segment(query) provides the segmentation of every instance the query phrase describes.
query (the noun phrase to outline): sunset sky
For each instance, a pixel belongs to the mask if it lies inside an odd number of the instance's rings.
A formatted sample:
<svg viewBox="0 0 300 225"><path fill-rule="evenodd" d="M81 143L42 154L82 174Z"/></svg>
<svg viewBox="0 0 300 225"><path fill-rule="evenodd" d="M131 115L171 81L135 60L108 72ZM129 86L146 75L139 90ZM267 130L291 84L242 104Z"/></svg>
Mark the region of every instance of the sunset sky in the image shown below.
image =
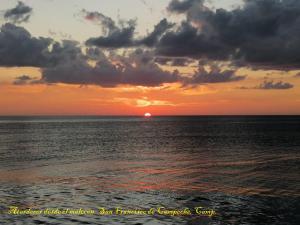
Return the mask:
<svg viewBox="0 0 300 225"><path fill-rule="evenodd" d="M148 0L25 0L21 1L1 0L0 7L0 115L142 115L146 112L150 112L154 115L221 115L300 114L300 0L292 0Z"/></svg>

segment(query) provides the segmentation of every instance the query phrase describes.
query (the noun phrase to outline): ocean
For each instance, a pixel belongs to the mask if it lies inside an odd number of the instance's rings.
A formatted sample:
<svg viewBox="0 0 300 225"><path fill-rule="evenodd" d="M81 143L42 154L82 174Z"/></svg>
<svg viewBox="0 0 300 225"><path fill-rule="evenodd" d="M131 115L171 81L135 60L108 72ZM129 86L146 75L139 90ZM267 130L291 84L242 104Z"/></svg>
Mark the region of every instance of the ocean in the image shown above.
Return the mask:
<svg viewBox="0 0 300 225"><path fill-rule="evenodd" d="M153 225L190 224L225 225L229 224L246 225L300 225L300 116L183 116L142 118L144 117L99 117L95 116L51 117L0 117L0 225L13 224L19 225L44 224L54 225L63 224L69 225L90 224L145 224ZM21 209L71 209L95 210L96 214L90 215L51 214L47 215L22 215L8 214L10 207L17 207ZM98 215L99 208L113 211L117 208L127 210L155 210L154 215ZM174 210L191 209L192 215L164 215L157 212L158 208ZM216 212L213 216L199 215L193 211L198 207Z"/></svg>

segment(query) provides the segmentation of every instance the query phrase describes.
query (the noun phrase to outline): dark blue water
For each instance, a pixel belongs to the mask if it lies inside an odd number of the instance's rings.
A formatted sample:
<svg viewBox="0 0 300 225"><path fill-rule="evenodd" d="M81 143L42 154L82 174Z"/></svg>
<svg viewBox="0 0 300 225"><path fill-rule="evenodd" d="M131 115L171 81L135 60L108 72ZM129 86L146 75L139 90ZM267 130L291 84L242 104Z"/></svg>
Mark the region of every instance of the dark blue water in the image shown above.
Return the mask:
<svg viewBox="0 0 300 225"><path fill-rule="evenodd" d="M286 225L300 224L300 117L285 116L261 117L155 117L147 119L140 117L0 117L0 224L65 224L69 225L88 224L238 224ZM144 216L54 215L47 216L7 215L8 206L17 206L24 209L31 208L41 209L50 208L91 208L96 210L100 207L112 208L121 207L128 209L142 208L147 209L163 206L172 209L192 208L199 206L216 211L216 215L210 217L197 215L176 217L158 215Z"/></svg>

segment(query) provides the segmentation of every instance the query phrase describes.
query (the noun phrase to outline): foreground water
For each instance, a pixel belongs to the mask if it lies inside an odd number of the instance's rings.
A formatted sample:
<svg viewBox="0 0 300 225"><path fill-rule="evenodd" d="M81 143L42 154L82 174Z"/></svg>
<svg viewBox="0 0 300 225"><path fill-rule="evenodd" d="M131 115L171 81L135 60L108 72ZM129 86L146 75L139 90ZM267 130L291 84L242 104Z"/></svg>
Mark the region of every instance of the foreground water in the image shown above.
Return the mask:
<svg viewBox="0 0 300 225"><path fill-rule="evenodd" d="M88 224L259 224L285 225L300 224L300 202L300 117L289 117L155 117L151 118L127 117L0 117L0 224L65 224L69 225ZM211 217L195 215L190 216L134 215L125 216L73 215L10 215L6 212L10 206L41 209L50 208L72 209L87 208L96 210L100 207L112 208L121 207L125 209L156 208L162 206L172 209L194 208L199 206L215 210L216 214Z"/></svg>

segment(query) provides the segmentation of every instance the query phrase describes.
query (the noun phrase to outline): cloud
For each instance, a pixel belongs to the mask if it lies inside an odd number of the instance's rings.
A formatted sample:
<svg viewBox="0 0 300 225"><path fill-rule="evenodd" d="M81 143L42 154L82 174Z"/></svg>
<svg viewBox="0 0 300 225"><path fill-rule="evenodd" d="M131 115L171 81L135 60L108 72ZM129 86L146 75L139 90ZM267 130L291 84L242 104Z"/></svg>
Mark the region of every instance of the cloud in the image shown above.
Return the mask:
<svg viewBox="0 0 300 225"><path fill-rule="evenodd" d="M82 11L83 15L86 20L91 21L97 24L101 25L102 29L103 36L89 38L86 42L86 45L90 46L94 46L106 48L124 48L133 46L134 40L134 34L136 26L136 20L120 21L116 22L111 18L101 13L95 11L93 12L83 9Z"/></svg>
<svg viewBox="0 0 300 225"><path fill-rule="evenodd" d="M206 33L199 33L198 29L194 27L189 23L183 22L178 29L167 32L160 40L156 46L156 52L158 55L172 57L188 57L198 59L205 58L209 58L215 60L228 60L231 50L228 46L224 45L220 40L213 37Z"/></svg>
<svg viewBox="0 0 300 225"><path fill-rule="evenodd" d="M215 65L211 66L210 70L205 69L203 66L199 65L198 69L192 76L187 78L183 78L183 84L186 85L196 85L203 84L216 83L220 83L238 81L245 79L246 76L236 75L236 71L232 70L226 70L222 71L219 67Z"/></svg>
<svg viewBox="0 0 300 225"><path fill-rule="evenodd" d="M1 27L0 38L0 66L31 66L40 67L42 75L40 80L32 79L26 75L18 77L14 83L18 85L27 84L34 84L38 83L53 84L59 83L85 85L96 85L104 87L115 87L119 85L147 86L150 87L159 86L168 83L173 83L178 82L184 85L198 85L210 83L215 83L236 81L244 79L244 76L237 76L233 70L228 70L222 71L218 66L211 66L210 70L205 70L203 65L199 65L199 69L190 77L184 76L177 71L166 71L159 67L156 61L156 56L152 50L144 50L140 48L132 52L130 51L123 55L119 55L112 52L107 56L98 47L89 47L84 51L77 41L65 40L58 42L48 38L38 38L32 37L28 31L23 28L7 23ZM189 62L185 57L171 60L172 64L182 65Z"/></svg>
<svg viewBox="0 0 300 225"><path fill-rule="evenodd" d="M18 77L17 77L13 83L13 84L18 85L22 85L29 84L31 81L36 80L27 75L22 75Z"/></svg>
<svg viewBox="0 0 300 225"><path fill-rule="evenodd" d="M45 67L51 67L56 65L62 62L67 62L73 60L86 58L87 56L83 55L81 48L76 41L64 40L61 42L55 42L53 39L40 37L39 38L33 37L31 35L27 30L22 27L10 23L6 23L1 27L0 32L0 66L22 66Z"/></svg>
<svg viewBox="0 0 300 225"><path fill-rule="evenodd" d="M94 46L106 48L123 48L130 47L134 45L134 37L135 25L135 21L131 20L124 23L126 24L121 27L115 27L117 28L110 30L109 28L107 36L103 36L90 38L86 41L86 45L90 46Z"/></svg>
<svg viewBox="0 0 300 225"><path fill-rule="evenodd" d="M159 61L162 62L164 57L173 58L189 58L201 60L226 61L237 67L250 67L253 69L264 69L291 70L300 68L300 18L300 2L297 0L245 0L243 6L231 10L219 9L214 10L206 7L205 0L171 0L167 8L170 13L183 14L186 18L176 26L165 19L162 19L149 34L141 38L135 38L135 32L136 24L127 22L123 27L118 25L110 18L96 12L89 12L85 11L85 18L94 21L101 21L102 26L107 30L106 35L88 39L86 45L107 48L128 48L142 46L153 48Z"/></svg>
<svg viewBox="0 0 300 225"><path fill-rule="evenodd" d="M154 28L152 32L142 38L136 38L134 37L136 26L136 20L122 21L115 22L115 21L99 12L91 12L84 10L82 10L85 19L99 24L102 26L102 31L105 36L94 37L90 38L86 41L86 45L91 46L95 46L105 48L120 48L137 47L142 46L153 47L159 40L162 35L168 30L174 26L174 24L168 22L165 18L160 21Z"/></svg>
<svg viewBox="0 0 300 225"><path fill-rule="evenodd" d="M32 13L32 8L28 6L24 3L22 1L18 1L18 5L13 8L5 11L4 16L5 19L14 23L18 23L27 22L29 19Z"/></svg>
<svg viewBox="0 0 300 225"><path fill-rule="evenodd" d="M163 18L157 25L156 24L153 31L147 36L141 40L136 42L138 43L137 44L145 45L146 46L151 47L155 45L159 40L159 39L166 31L174 26L174 24L168 22L167 19Z"/></svg>
<svg viewBox="0 0 300 225"><path fill-rule="evenodd" d="M49 52L48 48L53 40L49 38L38 38L32 37L28 31L23 28L10 23L7 23L1 26L0 33L0 66L42 66L46 64L47 59L47 55Z"/></svg>
<svg viewBox="0 0 300 225"><path fill-rule="evenodd" d="M265 80L260 85L252 87L248 87L244 86L238 87L238 89L243 89L245 90L252 89L271 90L284 90L293 88L294 86L293 84L286 82L279 81L277 82Z"/></svg>
<svg viewBox="0 0 300 225"><path fill-rule="evenodd" d="M272 89L290 89L294 87L294 85L289 83L280 81L276 82L272 81L267 81L265 80L264 82L257 87L257 89L271 90Z"/></svg>
<svg viewBox="0 0 300 225"><path fill-rule="evenodd" d="M167 7L168 11L178 13L184 13L191 9L191 8L203 3L205 1L203 0L181 0L183 1L176 0L172 0Z"/></svg>
<svg viewBox="0 0 300 225"><path fill-rule="evenodd" d="M70 40L64 40L61 42L53 42L50 47L51 47L51 50L47 51L44 53L46 60L43 66L41 67L54 67L61 64L62 63L67 63L72 62L83 61L87 59L87 56L82 53L81 47L78 42Z"/></svg>
<svg viewBox="0 0 300 225"><path fill-rule="evenodd" d="M55 42L51 39L47 38L38 38L32 37L28 31L23 28L7 23L1 27L0 38L0 66L31 66L40 67L42 72L42 76L40 81L30 81L28 76L23 76L16 79L15 84L22 84L42 82L47 84L60 83L87 85L92 84L107 87L114 87L122 84L146 86L158 86L167 83L177 82L179 76L177 72L171 72L163 71L154 61L153 57L149 52L139 49L127 56L115 56L111 58L106 57L100 49L96 48L88 48L85 55L79 45L76 41L65 40L61 42ZM95 67L88 63L88 60L94 60L96 64Z"/></svg>
<svg viewBox="0 0 300 225"><path fill-rule="evenodd" d="M137 51L127 57L119 56L112 60L102 55L102 59L96 62L95 66L88 64L86 60L79 58L75 60L67 61L63 61L59 64L53 67L43 68L41 81L48 83L62 83L73 84L94 85L98 85L104 87L115 87L119 85L151 86L159 86L165 83L173 83L178 81L179 77L178 72L170 72L164 71L156 65L154 61L150 59L145 60L145 52Z"/></svg>
<svg viewBox="0 0 300 225"><path fill-rule="evenodd" d="M207 58L213 60L224 60L231 61L237 66L248 66L254 68L289 70L300 68L300 1L296 0L245 0L243 7L230 10L221 9L213 10L204 6L203 1L198 0L174 0L169 3L168 10L172 13L184 13L186 18L177 29L166 32L161 38L156 47L157 54L163 56L189 57L198 59Z"/></svg>
<svg viewBox="0 0 300 225"><path fill-rule="evenodd" d="M96 47L90 47L86 49L86 55L88 59L93 60L102 60L106 58L105 54L98 48Z"/></svg>

